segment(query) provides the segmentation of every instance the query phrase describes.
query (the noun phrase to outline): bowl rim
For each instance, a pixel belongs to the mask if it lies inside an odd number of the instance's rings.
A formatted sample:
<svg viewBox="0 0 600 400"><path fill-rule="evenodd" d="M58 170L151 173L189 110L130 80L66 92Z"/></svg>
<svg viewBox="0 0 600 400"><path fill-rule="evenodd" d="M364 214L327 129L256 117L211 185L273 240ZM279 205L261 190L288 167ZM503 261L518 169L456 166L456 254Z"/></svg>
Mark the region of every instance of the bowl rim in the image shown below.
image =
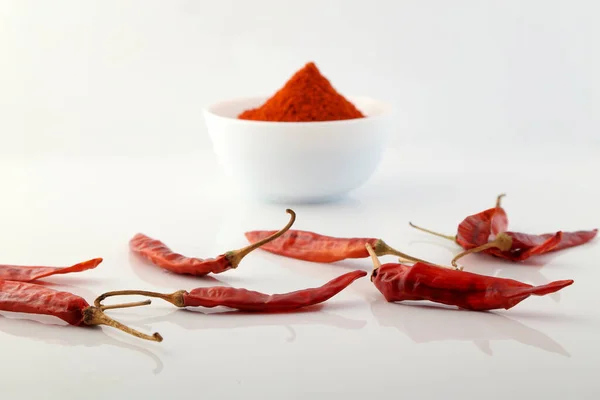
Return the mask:
<svg viewBox="0 0 600 400"><path fill-rule="evenodd" d="M270 125L285 124L286 126L299 125L317 125L348 124L365 122L388 117L393 111L393 107L390 103L379 100L369 96L345 96L349 101L353 103L357 101L369 101L377 104L382 107L383 112L377 115L369 116L368 115L363 118L357 118L341 120L323 121L268 121L240 119L236 117L227 117L216 113L214 109L227 103L232 103L245 102L254 100L262 102L266 101L271 96L247 96L218 101L203 108L203 112L209 115L213 118L224 120L234 123L262 125Z"/></svg>

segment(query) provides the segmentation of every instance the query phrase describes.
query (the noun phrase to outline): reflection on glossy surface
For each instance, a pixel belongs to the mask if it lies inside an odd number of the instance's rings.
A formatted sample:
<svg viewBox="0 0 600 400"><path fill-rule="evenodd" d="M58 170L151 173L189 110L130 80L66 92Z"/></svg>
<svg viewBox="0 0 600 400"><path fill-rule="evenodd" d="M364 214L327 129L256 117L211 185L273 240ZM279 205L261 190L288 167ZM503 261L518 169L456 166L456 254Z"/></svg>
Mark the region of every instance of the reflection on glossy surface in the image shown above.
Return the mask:
<svg viewBox="0 0 600 400"><path fill-rule="evenodd" d="M185 309L175 310L165 315L147 318L135 322L138 327L159 322L168 322L187 330L224 329L270 326L276 327L280 326L286 329L290 334L286 339L287 343L295 341L297 335L292 325L322 325L349 330L356 330L361 329L366 325L367 321L351 319L335 314L322 311L318 305L302 311L266 314L262 313L244 313L236 311L203 311Z"/></svg>
<svg viewBox="0 0 600 400"><path fill-rule="evenodd" d="M76 327L68 325L62 325L46 324L35 320L19 318L10 318L0 314L0 332L21 338L25 337L38 341L65 346L82 346L87 347L110 346L127 350L143 354L152 359L156 365L153 371L154 374L159 374L163 369L163 362L156 354L145 348L117 340L103 332L101 328L91 327Z"/></svg>
<svg viewBox="0 0 600 400"><path fill-rule="evenodd" d="M471 341L485 354L492 355L491 341L506 340L512 340L550 352L570 357L569 353L557 342L543 333L505 316L491 312L475 312L450 308L410 303L389 303L381 298L371 302L371 307L373 314L381 326L388 327L394 327L405 334L415 343L423 343L441 341Z"/></svg>

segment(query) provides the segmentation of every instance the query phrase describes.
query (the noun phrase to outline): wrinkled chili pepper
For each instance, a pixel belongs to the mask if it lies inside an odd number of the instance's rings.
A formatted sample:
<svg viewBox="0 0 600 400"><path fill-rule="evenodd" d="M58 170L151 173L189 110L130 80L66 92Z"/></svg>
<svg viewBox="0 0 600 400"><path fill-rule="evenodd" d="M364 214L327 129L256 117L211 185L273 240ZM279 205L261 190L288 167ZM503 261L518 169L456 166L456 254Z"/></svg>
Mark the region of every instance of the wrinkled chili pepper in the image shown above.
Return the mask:
<svg viewBox="0 0 600 400"><path fill-rule="evenodd" d="M67 267L56 267L34 266L4 265L0 265L0 279L15 281L23 281L27 282L36 280L54 275L71 273L74 272L80 272L94 268L100 264L103 260L102 258L96 258Z"/></svg>
<svg viewBox="0 0 600 400"><path fill-rule="evenodd" d="M392 248L381 239L371 238L342 238L327 236L312 232L299 230L290 230L279 238L264 245L260 249L279 255L306 261L324 263L331 263L347 259L358 258L368 258L370 254L366 251L365 244L370 244L378 256L387 255L394 255L413 262L422 261ZM246 238L251 242L270 237L275 231L257 231L245 232Z"/></svg>
<svg viewBox="0 0 600 400"><path fill-rule="evenodd" d="M296 215L293 210L287 209L286 212L291 216L289 222L285 227L269 236L248 246L238 250L226 252L213 259L203 259L184 256L174 252L162 242L151 238L141 233L136 234L130 241L130 248L133 252L157 266L178 274L186 274L198 276L203 276L210 273L217 274L237 267L242 259L252 251L277 238L290 229L294 222Z"/></svg>
<svg viewBox="0 0 600 400"><path fill-rule="evenodd" d="M270 295L246 289L220 286L195 288L189 292L182 290L170 294L165 294L140 290L127 290L107 292L99 296L95 301L96 307L103 307L101 302L107 297L125 295L139 295L160 298L178 307L205 307L209 308L223 306L246 312L279 312L290 311L324 302L339 293L357 279L366 276L368 272L357 270L342 275L317 288L312 288L281 294Z"/></svg>
<svg viewBox="0 0 600 400"><path fill-rule="evenodd" d="M541 296L553 293L572 284L574 280L564 280L556 281L540 286L533 286L516 280L486 276L465 271L443 268L429 264L418 262L411 266L395 263L389 263L382 265L371 247L367 244L367 249L371 255L374 267L371 278L377 288L383 295L388 302L397 302L409 300L418 301L425 300L475 311L483 311L497 309L509 309L532 295Z"/></svg>
<svg viewBox="0 0 600 400"><path fill-rule="evenodd" d="M428 233L454 241L466 250L452 259L452 265L456 267L458 259L470 253L483 252L501 258L516 262L525 260L533 256L539 255L581 245L590 241L597 235L598 229L586 231L565 232L559 231L555 233L539 234L528 234L508 231L508 219L505 211L500 205L503 194L497 197L496 206L465 218L459 225L457 235L453 236L441 234L409 223L412 227Z"/></svg>
<svg viewBox="0 0 600 400"><path fill-rule="evenodd" d="M159 333L155 333L151 336L144 334L126 326L108 317L103 311L109 309L133 307L150 304L150 301L131 303L102 307L90 306L83 298L72 293L54 290L38 284L4 280L0 280L0 310L3 311L49 315L57 317L71 325L76 326L107 325L143 339L161 342L162 338Z"/></svg>

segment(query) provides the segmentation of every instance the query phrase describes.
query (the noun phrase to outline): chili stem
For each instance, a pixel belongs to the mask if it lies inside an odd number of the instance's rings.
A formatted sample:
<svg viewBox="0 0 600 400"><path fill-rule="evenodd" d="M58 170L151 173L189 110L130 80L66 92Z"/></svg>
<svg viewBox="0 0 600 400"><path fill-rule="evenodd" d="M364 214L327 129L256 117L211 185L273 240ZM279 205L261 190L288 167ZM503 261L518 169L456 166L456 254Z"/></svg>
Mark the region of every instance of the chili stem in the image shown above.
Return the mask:
<svg viewBox="0 0 600 400"><path fill-rule="evenodd" d="M183 294L186 292L182 290L175 292L171 294L165 294L157 292L138 290L122 290L118 291L112 291L104 293L99 296L95 299L94 304L97 308L105 309L108 307L114 307L112 306L104 306L101 302L108 297L130 295L137 295L158 298L162 299L178 307L184 307Z"/></svg>
<svg viewBox="0 0 600 400"><path fill-rule="evenodd" d="M377 256L392 255L400 257L408 261L413 262L422 262L426 263L426 261L411 256L401 252L391 247L381 240L379 240L376 242L374 251Z"/></svg>
<svg viewBox="0 0 600 400"><path fill-rule="evenodd" d="M414 261L402 258L403 257L399 257L398 260L398 262L403 263L410 263L414 262Z"/></svg>
<svg viewBox="0 0 600 400"><path fill-rule="evenodd" d="M487 243L482 245L465 251L460 253L454 257L450 264L457 268L456 261L461 258L468 254L480 252L492 248L497 248L502 251L507 251L511 249L512 245L512 238L504 233L499 233L493 241Z"/></svg>
<svg viewBox="0 0 600 400"><path fill-rule="evenodd" d="M372 270L370 279L372 282L378 270L381 266L381 263L376 254L375 251L369 243L368 242L365 246L372 260L373 266L373 270Z"/></svg>
<svg viewBox="0 0 600 400"><path fill-rule="evenodd" d="M497 196L496 204L496 208L500 208L501 206L501 199L507 195L504 193L501 194Z"/></svg>
<svg viewBox="0 0 600 400"><path fill-rule="evenodd" d="M233 251L227 253L227 257L232 267L232 268L236 268L244 257L251 252L267 243L268 243L280 237L291 228L295 221L296 217L296 213L290 209L286 209L286 213L290 214L290 219L286 226L277 232L261 240L251 244L241 249Z"/></svg>
<svg viewBox="0 0 600 400"><path fill-rule="evenodd" d="M436 232L422 227L416 225L409 221L409 225L414 228L427 233L446 239L456 242L456 237L451 235L447 235Z"/></svg>
<svg viewBox="0 0 600 400"><path fill-rule="evenodd" d="M399 257L399 263L406 263L408 262L415 263L419 262L444 268L457 269L462 270L462 267L453 266L453 267L435 264L425 260L411 256L396 250L392 248L384 242L382 240L378 240L375 245L374 249L370 246L373 250L376 256L390 255L394 255Z"/></svg>
<svg viewBox="0 0 600 400"><path fill-rule="evenodd" d="M110 309L114 309L127 308L140 306L149 305L151 304L151 300L145 300L145 301L117 304L116 305L102 306L101 309L102 311Z"/></svg>
<svg viewBox="0 0 600 400"><path fill-rule="evenodd" d="M105 325L113 327L131 335L146 340L160 342L163 340L162 336L157 332L151 335L144 334L125 325L111 318L103 312L101 308L92 306L83 309L84 317L83 322L87 325Z"/></svg>

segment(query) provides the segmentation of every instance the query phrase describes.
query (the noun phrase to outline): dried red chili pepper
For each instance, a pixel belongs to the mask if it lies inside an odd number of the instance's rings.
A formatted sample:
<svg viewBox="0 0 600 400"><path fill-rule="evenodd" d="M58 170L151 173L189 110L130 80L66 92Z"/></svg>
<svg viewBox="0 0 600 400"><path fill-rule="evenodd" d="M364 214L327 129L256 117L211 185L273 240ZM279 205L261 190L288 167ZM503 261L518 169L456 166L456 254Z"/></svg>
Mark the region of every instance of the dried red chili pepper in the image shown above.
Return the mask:
<svg viewBox="0 0 600 400"><path fill-rule="evenodd" d="M367 249L371 255L374 267L371 278L377 288L384 296L388 302L393 302L410 300L417 301L427 300L438 303L457 306L464 309L479 311L498 309L509 309L532 295L543 296L557 291L572 284L574 280L564 280L556 281L540 286L533 286L516 280L486 276L464 271L442 268L430 264L418 262L411 266L395 263L390 263L382 265L371 247L367 244Z"/></svg>
<svg viewBox="0 0 600 400"><path fill-rule="evenodd" d="M264 245L260 249L279 255L306 261L324 263L330 263L353 258L368 258L370 254L366 251L365 244L370 244L378 256L387 255L394 255L413 262L422 261L392 248L381 239L371 238L342 238L327 236L312 232L299 230L290 230L279 238ZM246 238L251 242L269 237L276 231L262 231L258 230L245 233Z"/></svg>
<svg viewBox="0 0 600 400"><path fill-rule="evenodd" d="M441 234L409 223L412 227L428 233L454 241L466 250L452 259L452 265L456 267L456 260L470 253L481 252L516 262L525 260L533 256L577 246L591 241L597 234L597 229L586 231L565 232L559 231L555 233L539 234L528 234L508 231L508 221L506 213L500 205L501 199L504 195L500 195L497 199L496 206L465 218L459 225L457 235L453 236Z"/></svg>
<svg viewBox="0 0 600 400"><path fill-rule="evenodd" d="M103 294L95 300L96 307L103 307L101 301L108 297L122 295L139 295L160 298L178 307L205 307L210 308L218 306L223 306L247 312L279 312L290 311L324 302L339 293L357 279L367 275L366 271L356 270L342 275L328 282L320 287L301 290L283 294L276 294L270 295L246 289L220 286L196 288L189 292L182 290L169 294L138 290L111 291Z"/></svg>
<svg viewBox="0 0 600 400"><path fill-rule="evenodd" d="M161 342L163 337L156 332L152 336L144 334L126 326L108 317L103 311L109 309L133 307L150 304L150 301L131 303L102 307L91 306L81 297L68 292L57 291L41 285L30 283L4 280L0 280L0 310L14 312L49 315L57 317L71 325L80 326L107 325L121 330L132 335L143 339Z"/></svg>
<svg viewBox="0 0 600 400"><path fill-rule="evenodd" d="M241 249L224 253L213 259L203 259L184 256L174 252L162 242L151 238L141 233L136 234L130 241L130 249L135 253L149 261L155 265L175 273L182 274L188 274L198 276L203 276L210 273L217 274L237 267L240 262L247 254L282 235L293 225L296 215L293 210L287 209L286 212L291 216L289 222L284 228L265 238Z"/></svg>
<svg viewBox="0 0 600 400"><path fill-rule="evenodd" d="M15 281L23 281L27 282L36 280L54 275L71 273L74 272L80 272L94 268L100 264L103 260L102 258L96 258L68 267L56 267L34 266L4 265L0 265L0 279Z"/></svg>

